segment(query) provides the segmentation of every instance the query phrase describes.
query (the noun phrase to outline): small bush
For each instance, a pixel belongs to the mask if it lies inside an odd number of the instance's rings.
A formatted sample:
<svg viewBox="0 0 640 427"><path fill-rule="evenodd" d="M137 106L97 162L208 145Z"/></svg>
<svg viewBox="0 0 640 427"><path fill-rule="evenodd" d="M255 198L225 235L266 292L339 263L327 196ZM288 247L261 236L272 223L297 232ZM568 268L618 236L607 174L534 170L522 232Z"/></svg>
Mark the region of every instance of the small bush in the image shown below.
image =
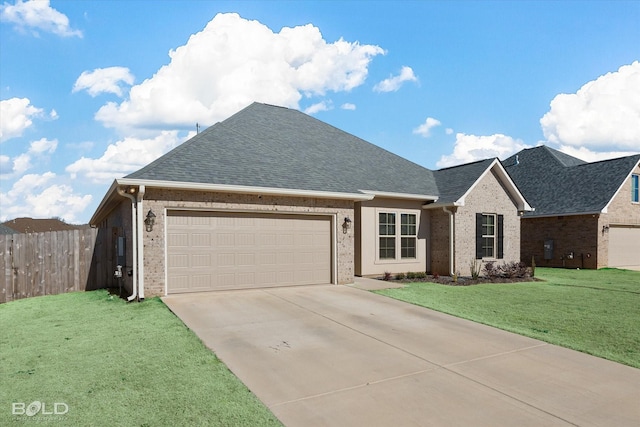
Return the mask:
<svg viewBox="0 0 640 427"><path fill-rule="evenodd" d="M396 280L402 280L406 278L404 277L406 277L404 273L397 273L395 277Z"/></svg>
<svg viewBox="0 0 640 427"><path fill-rule="evenodd" d="M470 264L470 268L471 276L473 280L477 280L479 277L482 265L481 261L480 264L477 259L473 258Z"/></svg>
<svg viewBox="0 0 640 427"><path fill-rule="evenodd" d="M385 272L383 276L383 280L386 281L390 281L392 277L391 273L389 272Z"/></svg>
<svg viewBox="0 0 640 427"><path fill-rule="evenodd" d="M434 272L433 275L432 275L434 279L439 279L440 275L436 272Z"/></svg>
<svg viewBox="0 0 640 427"><path fill-rule="evenodd" d="M415 278L418 279L425 279L427 276L426 272L424 272L420 271L422 272L416 272L415 274Z"/></svg>
<svg viewBox="0 0 640 427"><path fill-rule="evenodd" d="M498 269L496 268L495 263L494 261L490 261L486 263L485 262L484 268L485 276L491 279L498 277L499 273Z"/></svg>

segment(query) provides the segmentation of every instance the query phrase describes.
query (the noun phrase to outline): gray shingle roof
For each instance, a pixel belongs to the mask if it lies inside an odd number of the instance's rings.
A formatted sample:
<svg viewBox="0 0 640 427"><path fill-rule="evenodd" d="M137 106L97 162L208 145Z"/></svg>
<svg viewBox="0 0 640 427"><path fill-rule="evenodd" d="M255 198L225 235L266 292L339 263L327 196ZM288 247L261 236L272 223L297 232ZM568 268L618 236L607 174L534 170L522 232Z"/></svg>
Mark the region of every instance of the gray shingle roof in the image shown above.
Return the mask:
<svg viewBox="0 0 640 427"><path fill-rule="evenodd" d="M524 216L535 216L558 215L600 212L608 204L640 159L640 154L609 160L591 163L587 163L545 146L526 149L503 161L503 165L524 196L535 209L535 212L527 212Z"/></svg>
<svg viewBox="0 0 640 427"><path fill-rule="evenodd" d="M439 192L438 204L449 204L455 202L463 196L469 188L482 174L490 166L494 159L486 159L484 160L434 171L434 174Z"/></svg>
<svg viewBox="0 0 640 427"><path fill-rule="evenodd" d="M19 233L19 232L3 224L0 224L0 235L4 235L15 234Z"/></svg>
<svg viewBox="0 0 640 427"><path fill-rule="evenodd" d="M294 189L300 190L356 193L360 190L427 195L438 195L438 190L433 172L383 149L296 110L258 103L254 103L233 116L210 127L150 164L126 177L131 179L152 180ZM471 185L473 181L465 183Z"/></svg>

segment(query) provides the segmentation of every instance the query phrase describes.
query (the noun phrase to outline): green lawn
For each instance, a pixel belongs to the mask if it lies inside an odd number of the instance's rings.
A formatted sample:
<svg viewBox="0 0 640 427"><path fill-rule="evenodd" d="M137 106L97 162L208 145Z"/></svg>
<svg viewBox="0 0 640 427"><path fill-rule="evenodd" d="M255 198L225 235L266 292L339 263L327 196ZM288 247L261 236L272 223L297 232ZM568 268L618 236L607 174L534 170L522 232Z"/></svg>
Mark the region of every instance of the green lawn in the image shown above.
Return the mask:
<svg viewBox="0 0 640 427"><path fill-rule="evenodd" d="M0 305L0 425L39 422L63 422L67 425L88 426L191 426L204 425L227 426L264 426L281 425L275 417L201 342L158 298L147 299L143 304L127 304L122 300L109 296L105 290L26 299ZM55 402L68 405L68 412L63 415L43 415L42 411L31 417L12 414L15 402L28 405L35 401L45 402L45 412L53 412ZM58 406L58 412L64 412L65 406Z"/></svg>
<svg viewBox="0 0 640 427"><path fill-rule="evenodd" d="M573 270L537 268L536 277L545 281L508 284L487 284L471 286L447 286L430 283L412 283L405 288L376 291L381 294L541 340L640 368L640 272L610 269L598 270Z"/></svg>

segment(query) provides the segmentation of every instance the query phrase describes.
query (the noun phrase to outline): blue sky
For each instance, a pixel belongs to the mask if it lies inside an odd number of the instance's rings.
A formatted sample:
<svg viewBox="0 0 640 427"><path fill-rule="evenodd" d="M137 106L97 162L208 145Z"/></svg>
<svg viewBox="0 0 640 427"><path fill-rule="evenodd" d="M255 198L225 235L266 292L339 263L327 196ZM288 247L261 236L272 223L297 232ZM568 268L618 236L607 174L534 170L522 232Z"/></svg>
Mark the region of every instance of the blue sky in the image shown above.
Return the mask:
<svg viewBox="0 0 640 427"><path fill-rule="evenodd" d="M636 1L496 1L413 1L409 2L311 1L55 1L37 0L0 2L0 221L22 216L39 218L58 217L77 223L88 221L113 180L136 170L189 138L198 122L203 129L227 117L255 100L295 108L431 169L435 169L489 157L505 158L517 151L543 143L589 161L640 152L640 2Z"/></svg>

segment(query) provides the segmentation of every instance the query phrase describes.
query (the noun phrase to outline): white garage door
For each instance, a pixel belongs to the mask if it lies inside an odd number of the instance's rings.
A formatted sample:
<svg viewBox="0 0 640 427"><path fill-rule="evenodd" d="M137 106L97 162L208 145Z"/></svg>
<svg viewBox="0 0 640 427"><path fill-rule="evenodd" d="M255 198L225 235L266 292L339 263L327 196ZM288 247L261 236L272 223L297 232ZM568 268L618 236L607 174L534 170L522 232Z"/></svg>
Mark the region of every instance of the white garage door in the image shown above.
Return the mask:
<svg viewBox="0 0 640 427"><path fill-rule="evenodd" d="M609 230L609 258L608 267L640 267L640 228L624 227L612 227Z"/></svg>
<svg viewBox="0 0 640 427"><path fill-rule="evenodd" d="M183 212L176 211L167 213L168 293L176 293L311 284L331 284L331 217L323 216L211 212Z"/></svg>

